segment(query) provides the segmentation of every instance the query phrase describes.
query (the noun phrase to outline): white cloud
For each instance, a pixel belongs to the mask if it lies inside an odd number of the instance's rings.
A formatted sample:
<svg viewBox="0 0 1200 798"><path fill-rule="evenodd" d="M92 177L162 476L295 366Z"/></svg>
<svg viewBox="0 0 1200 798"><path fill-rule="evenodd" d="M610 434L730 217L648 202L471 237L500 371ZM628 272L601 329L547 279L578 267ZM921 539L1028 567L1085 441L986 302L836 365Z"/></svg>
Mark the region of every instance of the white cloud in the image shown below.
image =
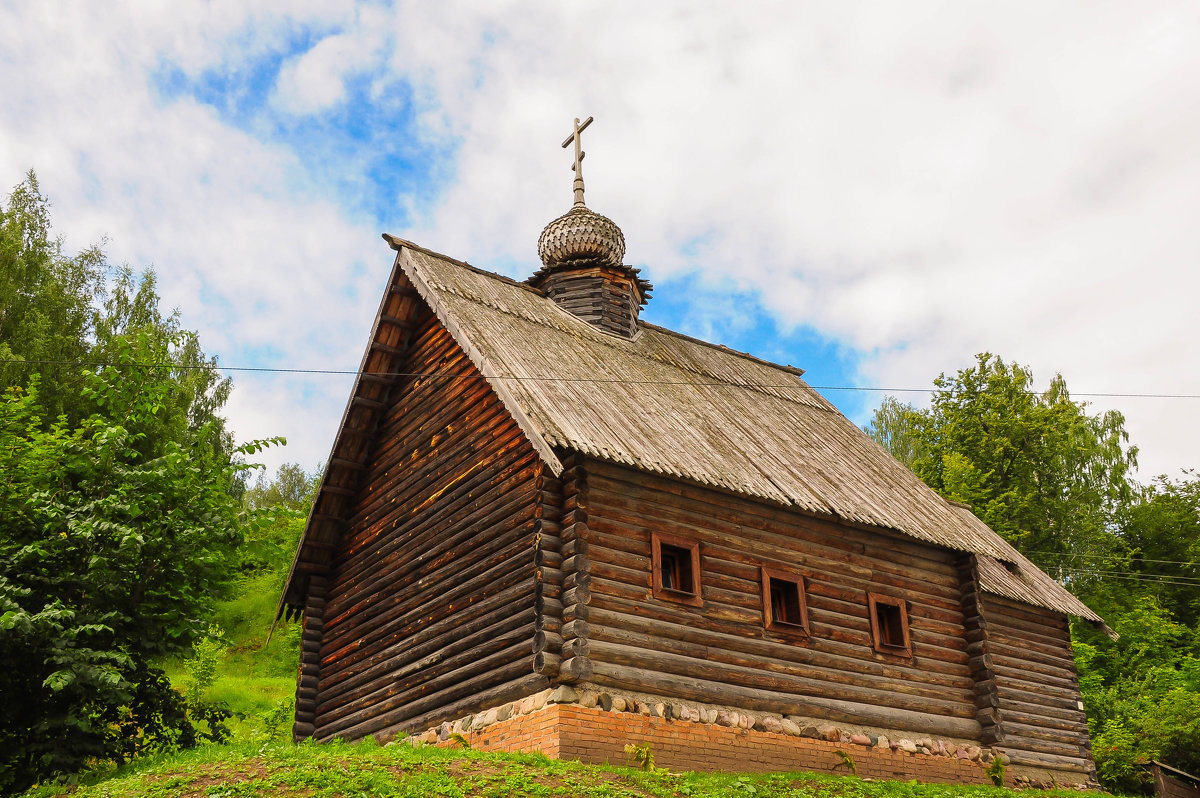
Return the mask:
<svg viewBox="0 0 1200 798"><path fill-rule="evenodd" d="M321 167L229 125L212 109L188 99L163 102L147 79L166 63L192 77L219 66L228 72L304 42L283 64L272 97L274 108L300 120L345 105L347 80L365 76L379 92L400 81L411 90L421 140L457 143L458 161L431 208L411 186L396 198L396 220L417 219L397 232L476 264L533 263L539 229L570 205L570 157L558 148L573 115L597 117L585 137L588 204L623 225L632 262L646 265L653 281L698 268L710 282L756 291L783 327L808 324L863 352L864 379L916 388L987 349L1032 366L1042 380L1061 370L1074 391L1200 393L1200 337L1192 305L1200 290L1200 239L1194 231L1200 192L1200 10L1188 3L1119 4L664 3L548 4L511 0L501 3L308 4L113 4L89 13L84 5L29 4L0 11L0 82L10 88L0 106L0 173L11 184L33 165L56 200L56 219L79 245L107 232L116 258L160 265L164 292L214 349L232 353L271 342L289 364L355 364L389 259L370 220L347 216L348 198L316 193L309 178ZM310 463L324 456L344 399L344 385L295 402L296 388L240 380L234 421L259 436L271 417L301 445L284 456ZM1200 465L1195 403L1114 399L1096 403L1125 410L1147 474Z"/></svg>

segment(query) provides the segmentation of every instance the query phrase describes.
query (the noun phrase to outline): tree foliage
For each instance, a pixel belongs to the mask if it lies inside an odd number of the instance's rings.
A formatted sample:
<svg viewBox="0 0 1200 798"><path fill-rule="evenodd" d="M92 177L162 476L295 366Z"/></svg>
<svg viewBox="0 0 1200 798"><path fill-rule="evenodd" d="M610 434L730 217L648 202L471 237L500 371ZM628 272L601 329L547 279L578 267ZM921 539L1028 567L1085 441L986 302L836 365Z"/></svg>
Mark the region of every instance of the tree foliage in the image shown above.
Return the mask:
<svg viewBox="0 0 1200 798"><path fill-rule="evenodd" d="M271 571L279 573L281 578L285 577L298 543L319 482L319 473L309 473L296 463L284 463L277 470L273 478L262 477L246 490L244 498L246 507L253 512L253 522L248 526L246 540L241 551L239 569L243 574L250 575Z"/></svg>
<svg viewBox="0 0 1200 798"><path fill-rule="evenodd" d="M943 496L969 504L980 518L1047 570L1056 571L1063 554L1104 549L1112 544L1110 533L1117 514L1134 495L1129 473L1136 464L1136 448L1129 445L1122 414L1114 411L1092 415L1084 404L1072 401L1062 375L1056 375L1045 392L1035 391L1029 369L985 353L978 356L976 364L950 377L939 375L929 409L918 409L889 397L873 417L867 432Z"/></svg>
<svg viewBox="0 0 1200 798"><path fill-rule="evenodd" d="M195 333L183 329L177 314L161 314L153 275L109 268L99 247L71 258L51 234L48 206L31 174L0 209L0 363L8 387L0 398L0 646L4 662L0 682L0 793L18 790L41 778L75 771L89 762L122 761L145 751L186 746L219 732L193 723L203 708L191 707L154 665L164 656L186 651L205 630L212 602L235 571L245 523L242 458L263 444L234 448L219 413L230 388L201 349Z"/></svg>
<svg viewBox="0 0 1200 798"><path fill-rule="evenodd" d="M1029 370L982 353L973 367L937 379L930 408L920 409L888 397L873 416L867 432L943 496L971 504L976 514L1084 600L1121 635L1115 641L1087 624L1074 624L1072 630L1081 690L1088 716L1099 779L1109 789L1144 792L1149 786L1142 762L1154 757L1182 769L1200 773L1200 481L1192 473L1177 481L1161 477L1142 489L1130 479L1137 449L1129 445L1120 413L1090 414L1084 404L1072 401L1063 378L1056 375L1045 392L1035 392Z"/></svg>
<svg viewBox="0 0 1200 798"><path fill-rule="evenodd" d="M32 172L13 190L6 205L0 205L0 380L5 385L26 385L33 374L41 374L44 390L39 394L48 420L53 421L64 413L77 422L80 415L73 401L78 391L78 369L70 365L89 356L96 330L99 303L104 299L107 269L102 251L96 246L70 257L63 253L61 240L51 236L49 204L40 193L36 177Z"/></svg>

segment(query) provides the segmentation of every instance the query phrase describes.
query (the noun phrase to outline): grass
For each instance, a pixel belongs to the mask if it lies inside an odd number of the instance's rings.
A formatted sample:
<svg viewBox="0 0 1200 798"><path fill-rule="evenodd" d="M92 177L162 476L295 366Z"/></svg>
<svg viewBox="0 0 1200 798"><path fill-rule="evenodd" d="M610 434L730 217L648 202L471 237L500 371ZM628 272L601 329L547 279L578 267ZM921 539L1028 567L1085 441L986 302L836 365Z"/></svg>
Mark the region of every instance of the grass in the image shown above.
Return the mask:
<svg viewBox="0 0 1200 798"><path fill-rule="evenodd" d="M301 629L299 623L279 624L269 644L265 642L281 589L282 573L269 571L243 578L234 588L234 597L215 606L212 622L223 631L228 646L216 667L216 679L204 694L207 700L225 704L234 714L228 725L235 739L253 740L262 735L265 720L281 702L290 706L294 698ZM182 687L187 672L182 657L162 664L173 685Z"/></svg>
<svg viewBox="0 0 1200 798"><path fill-rule="evenodd" d="M85 774L77 785L44 785L27 792L27 798L71 795L75 798L122 798L140 796L227 798L250 796L355 798L361 796L477 796L481 798L563 796L594 798L694 797L700 798L945 798L962 795L977 798L1010 798L1019 794L1004 789L863 780L855 777L802 773L780 774L685 774L557 761L538 755L506 754L400 745L381 747L372 742L297 745L271 738L272 719L277 737L289 736L300 628L296 623L278 627L270 645L264 645L279 593L281 572L267 572L244 578L235 590L235 597L218 605L212 621L222 629L228 645L216 663L215 678L205 698L226 703L233 712L233 743L144 758L123 768ZM181 660L163 663L174 683L183 687L188 670ZM1062 791L1046 795L1074 796L1095 795Z"/></svg>
<svg viewBox="0 0 1200 798"><path fill-rule="evenodd" d="M700 774L589 765L553 760L534 754L506 754L401 745L383 747L367 742L352 745L339 742L319 745L282 743L211 746L168 757L150 758L112 773L96 774L77 787L45 786L29 791L27 798L70 795L74 798L198 797L273 796L280 798L342 798L402 796L476 796L483 798L562 796L601 798L689 797L694 798L948 798L953 795L980 798L1012 798L1023 794L1006 789L863 780L856 777L803 773L775 774ZM1095 794L1055 790L1041 795L1095 798Z"/></svg>

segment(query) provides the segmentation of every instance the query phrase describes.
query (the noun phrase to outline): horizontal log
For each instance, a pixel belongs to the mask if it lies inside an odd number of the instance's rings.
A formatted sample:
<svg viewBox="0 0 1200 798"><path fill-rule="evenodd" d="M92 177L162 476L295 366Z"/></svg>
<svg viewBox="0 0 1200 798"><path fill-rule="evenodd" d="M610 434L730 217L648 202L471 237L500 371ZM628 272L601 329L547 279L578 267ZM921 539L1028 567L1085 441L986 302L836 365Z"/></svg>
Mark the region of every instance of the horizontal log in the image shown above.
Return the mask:
<svg viewBox="0 0 1200 798"><path fill-rule="evenodd" d="M367 585L384 577L379 572L385 568L394 580L421 568L429 569L431 564L443 563L479 538L484 529L513 514L520 507L522 519L528 516L528 497L519 487L528 476L528 464L515 463L505 467L482 469L473 479L457 485L441 495L437 507L422 514L406 504L402 511L405 518L396 517L393 529L385 525L391 514L384 514L382 532L370 546L363 546L357 553L341 552L339 556L338 581L330 599L336 610L348 600L342 596L353 586Z"/></svg>
<svg viewBox="0 0 1200 798"><path fill-rule="evenodd" d="M707 661L661 650L656 651L634 646L597 640L600 630L594 630L590 648L590 658L595 663L606 663L631 667L647 673L655 672L698 677L709 681L736 684L795 695L818 696L861 703L868 703L920 712L974 719L976 710L973 702L965 691L946 688L940 691L926 689L898 680L875 680L873 686L831 681L836 678L852 678L854 674L813 670L810 675L801 676L711 660Z"/></svg>
<svg viewBox="0 0 1200 798"><path fill-rule="evenodd" d="M1064 634L1069 633L1069 622L1066 614L1053 610L1018 601L991 593L985 593L985 608L994 614L998 612L1003 619L1019 620L1031 623L1035 625L1054 629Z"/></svg>
<svg viewBox="0 0 1200 798"><path fill-rule="evenodd" d="M318 741L326 741L335 737L355 740L384 731L402 730L413 731L423 730L440 721L456 718L485 707L494 705L492 701L511 700L529 692L521 692L536 684L547 685L546 676L530 673L530 663L526 660L513 663L489 672L479 681L469 681L453 685L386 713L378 714L374 707L364 709L351 725L336 733L328 732L319 724L315 736Z"/></svg>
<svg viewBox="0 0 1200 798"><path fill-rule="evenodd" d="M1081 757L1086 755L1089 750L1086 743L1080 744L1068 742L1062 743L1029 737L1012 733L1006 729L1003 742L1006 749L1023 750L1038 753L1072 757Z"/></svg>
<svg viewBox="0 0 1200 798"><path fill-rule="evenodd" d="M826 541L859 554L865 546L888 547L899 557L917 557L952 568L955 553L882 529L861 529L853 525L801 514L793 509L776 508L762 502L731 495L709 488L640 472L600 461L591 461L592 505L608 504L614 498L629 497L645 514L654 511L665 519L683 518L704 519L702 526L722 522L747 533L781 534L792 539L801 534L815 542Z"/></svg>
<svg viewBox="0 0 1200 798"><path fill-rule="evenodd" d="M1007 712L1005 726L1006 734L1014 735L1018 738L1023 738L1082 746L1090 745L1090 740L1086 727L1072 729L1048 728L1039 724L1031 724L1019 722L1015 714Z"/></svg>
<svg viewBox="0 0 1200 798"><path fill-rule="evenodd" d="M563 657L567 658L578 657L588 658L590 651L590 645L587 638L572 638L561 644L560 648Z"/></svg>
<svg viewBox="0 0 1200 798"><path fill-rule="evenodd" d="M435 598L424 604L417 605L383 629L374 630L369 637L362 637L349 642L340 649L323 653L323 675L327 673L331 682L337 679L337 671L350 668L361 662L369 665L379 661L380 653L393 645L414 637L442 620L453 617L455 612L450 605L462 596L472 595L479 601L504 595L512 597L510 601L532 593L533 583L520 567L510 564L507 570L499 568L481 574L461 586L461 594L457 589L440 603Z"/></svg>
<svg viewBox="0 0 1200 798"><path fill-rule="evenodd" d="M589 544L587 540L583 538L577 538L567 542L563 542L560 550L565 558L587 554Z"/></svg>
<svg viewBox="0 0 1200 798"><path fill-rule="evenodd" d="M558 569L544 566L539 566L536 571L538 580L558 584L564 584L564 572Z"/></svg>
<svg viewBox="0 0 1200 798"><path fill-rule="evenodd" d="M1025 663L1008 663L994 658L993 669L999 684L1003 685L1005 682L1020 683L1023 687L1056 695L1076 695L1079 691L1077 682L1074 678L1054 677L1032 671L1025 667Z"/></svg>
<svg viewBox="0 0 1200 798"><path fill-rule="evenodd" d="M362 630L376 624L386 624L412 615L412 607L434 602L452 607L455 601L472 598L476 593L464 586L479 581L481 574L492 574L519 569L528 573L524 556L527 551L528 535L526 509L518 502L504 509L512 514L489 527L491 537L480 544L468 555L431 562L419 577L392 581L373 579L347 596L354 599L328 608L325 615L328 633L325 643L327 648L336 645L343 637L359 637ZM386 595L387 601L379 600Z"/></svg>
<svg viewBox="0 0 1200 798"><path fill-rule="evenodd" d="M563 605L560 599L546 595L544 590L536 597L535 609L538 615L542 617L550 617L561 619Z"/></svg>
<svg viewBox="0 0 1200 798"><path fill-rule="evenodd" d="M590 564L587 555L583 554L574 554L564 559L561 566L564 572L580 572L585 573L589 571Z"/></svg>
<svg viewBox="0 0 1200 798"><path fill-rule="evenodd" d="M342 733L349 737L360 737L437 706L436 697L443 703L463 697L469 693L487 688L498 681L507 681L530 671L529 648L526 640L484 657L470 660L459 667L402 692L388 696L382 701L363 702L353 706L363 706L367 709L337 716L337 720L329 720L320 703L317 708L318 738L325 739Z"/></svg>
<svg viewBox="0 0 1200 798"><path fill-rule="evenodd" d="M649 554L649 536L652 531L667 532L702 541L702 567L706 573L718 573L753 581L757 579L758 568L763 565L799 570L814 576L825 575L853 589L866 589L871 585L887 585L914 595L925 596L927 603L960 614L960 591L957 576L943 564L936 570L913 567L898 572L886 549L852 553L829 548L812 541L776 535L768 542L751 538L745 530L732 531L712 524L702 527L674 527L662 523L659 519L638 517L632 509L624 516L601 515L598 508L591 528L594 545L603 546L611 552L604 559L619 561L620 556L644 560ZM921 574L921 579L914 579L912 574Z"/></svg>
<svg viewBox="0 0 1200 798"><path fill-rule="evenodd" d="M543 629L535 631L532 643L532 650L535 653L547 650L554 652L562 651L563 647L564 641L561 635Z"/></svg>
<svg viewBox="0 0 1200 798"><path fill-rule="evenodd" d="M1088 757L1077 755L1059 755L1027 751L1019 748L1013 748L1003 744L997 747L1003 753L1009 756L1013 765L1036 767L1067 771L1078 774L1090 774L1092 770L1092 762Z"/></svg>
<svg viewBox="0 0 1200 798"><path fill-rule="evenodd" d="M593 661L586 657L579 656L563 660L559 666L559 681L570 684L585 681L592 677L593 669Z"/></svg>
<svg viewBox="0 0 1200 798"><path fill-rule="evenodd" d="M591 610L587 604L573 604L564 606L562 616L564 623L575 621L587 621Z"/></svg>
<svg viewBox="0 0 1200 798"><path fill-rule="evenodd" d="M397 734L424 730L447 720L453 720L539 692L549 686L546 676L538 674L520 674L515 679L481 691L476 694L443 705L394 725L385 727L381 731L385 734Z"/></svg>
<svg viewBox="0 0 1200 798"><path fill-rule="evenodd" d="M591 591L588 586L584 586L574 587L563 592L562 601L565 606L581 604L587 604L591 597Z"/></svg>
<svg viewBox="0 0 1200 798"><path fill-rule="evenodd" d="M975 720L824 698L792 695L735 684L728 684L694 677L647 672L640 669L600 662L593 662L593 672L589 680L593 684L619 689L652 693L666 697L743 707L747 709L822 718L832 721L874 726L886 729L966 739L978 739L981 729Z"/></svg>
<svg viewBox="0 0 1200 798"><path fill-rule="evenodd" d="M578 619L563 623L561 635L565 638L587 638L590 633L590 626L587 621Z"/></svg>
<svg viewBox="0 0 1200 798"><path fill-rule="evenodd" d="M1071 730L1087 730L1086 713L1074 706L1068 707L1050 707L1028 702L1010 700L1005 702L1005 709L1019 722L1052 728L1061 728Z"/></svg>
<svg viewBox="0 0 1200 798"><path fill-rule="evenodd" d="M671 623L597 608L593 613L595 639L638 646L649 649L664 649L676 654L809 678L855 684L904 685L904 690L924 691L933 696L942 695L946 689L961 691L964 697L975 684L962 668L949 672L929 669L926 663L918 661L912 666L874 660L871 650L864 647L858 650L839 646L836 651L818 650L809 645L797 645L794 639L773 640L724 634L684 624Z"/></svg>
<svg viewBox="0 0 1200 798"><path fill-rule="evenodd" d="M370 345L370 349L375 352L386 354L395 357L403 356L406 352L406 348L393 346L373 341Z"/></svg>
<svg viewBox="0 0 1200 798"><path fill-rule="evenodd" d="M405 458L413 463L394 463L388 460L374 461L373 471L364 482L376 488L369 494L362 496L354 508L352 518L354 528L362 531L351 538L342 556L350 558L380 545L375 533L383 530L390 536L404 532L399 527L429 519L419 514L436 502L441 513L465 504L481 505L508 498L499 492L500 483L517 478L517 486L505 486L506 492L518 492L533 505L536 494L529 483L535 464L535 456L522 442L519 430L515 428L496 431L482 430L452 434L444 429L447 438L438 442L437 452L415 445ZM373 473L380 468L396 473L390 475Z"/></svg>
<svg viewBox="0 0 1200 798"><path fill-rule="evenodd" d="M538 475L536 483L538 490L548 493L557 495L562 493L563 485L562 480L545 471Z"/></svg>
<svg viewBox="0 0 1200 798"><path fill-rule="evenodd" d="M533 672L550 677L557 676L563 658L559 654L548 651L542 651L534 654L533 665Z"/></svg>
<svg viewBox="0 0 1200 798"><path fill-rule="evenodd" d="M422 670L414 663L425 662L427 667L447 661L441 668L452 667L460 658L493 646L496 640L513 640L532 633L534 615L528 607L513 606L511 602L494 609L480 607L478 614L447 618L435 627L416 634L400 636L392 645L362 657L353 663L327 662L322 669L321 690L322 700L332 706L362 699L385 686L394 686L410 674ZM439 671L426 671L421 678L430 678ZM489 604L499 599L498 595L489 598Z"/></svg>

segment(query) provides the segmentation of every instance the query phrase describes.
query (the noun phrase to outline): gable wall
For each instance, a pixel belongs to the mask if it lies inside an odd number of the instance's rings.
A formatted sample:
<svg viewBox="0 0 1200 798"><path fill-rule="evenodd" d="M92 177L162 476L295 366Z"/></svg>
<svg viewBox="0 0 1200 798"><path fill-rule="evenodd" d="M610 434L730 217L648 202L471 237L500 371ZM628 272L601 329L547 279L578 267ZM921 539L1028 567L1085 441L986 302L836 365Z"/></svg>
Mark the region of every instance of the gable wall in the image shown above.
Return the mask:
<svg viewBox="0 0 1200 798"><path fill-rule="evenodd" d="M470 361L428 310L423 308L400 372L454 374L465 378L405 377L391 393L362 476L347 530L335 549L324 611L315 717L315 738L354 738L376 733L424 726L545 687L548 680L532 671L535 575L532 549L539 463L532 447Z"/></svg>
<svg viewBox="0 0 1200 798"><path fill-rule="evenodd" d="M574 649L587 652L590 668L576 670L585 682L667 696L957 738L979 739L974 681L968 664L959 579L954 553L915 542L813 519L729 495L588 460L586 547L588 559L587 640ZM700 541L703 607L691 607L653 597L649 556L651 531ZM764 628L759 565L785 567L804 575L812 637L802 642ZM914 658L876 653L872 644L866 593L871 591L906 600Z"/></svg>

